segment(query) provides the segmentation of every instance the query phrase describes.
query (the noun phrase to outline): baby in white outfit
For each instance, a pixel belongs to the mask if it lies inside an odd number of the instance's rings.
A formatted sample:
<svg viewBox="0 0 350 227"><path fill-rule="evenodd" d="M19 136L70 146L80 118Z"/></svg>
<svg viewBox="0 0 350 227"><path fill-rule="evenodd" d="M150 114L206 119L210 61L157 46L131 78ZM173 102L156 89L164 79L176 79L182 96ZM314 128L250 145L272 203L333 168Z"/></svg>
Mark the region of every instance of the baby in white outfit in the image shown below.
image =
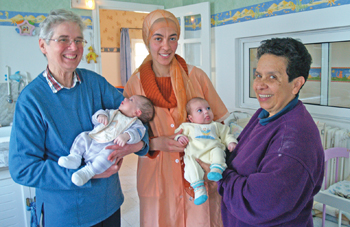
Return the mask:
<svg viewBox="0 0 350 227"><path fill-rule="evenodd" d="M213 121L213 113L207 101L202 98L197 97L192 99L187 103L186 108L190 122L183 123L174 131L176 133L183 129L183 133L178 135L174 138L183 145L187 145L185 149L184 161L185 165L185 171L184 176L194 189L195 195L194 203L197 205L204 203L208 198L203 178L205 173L196 160L199 159L206 163L210 163L210 171L207 176L208 180L217 181L222 178L222 173L227 167L225 161L225 149L227 145L228 151L233 151L236 146L237 141L231 133L229 127L221 123Z"/></svg>
<svg viewBox="0 0 350 227"><path fill-rule="evenodd" d="M70 169L77 169L81 164L83 157L86 164L83 168L80 169L72 175L72 182L78 186L82 186L95 175L102 173L108 169L115 162L110 162L107 158L113 150L105 149L108 146L115 144L123 147L126 144L134 144L140 142L144 135L146 130L143 124L153 119L154 115L154 108L150 100L143 96L137 95L127 98L120 104L119 109L113 110L98 110L92 117L92 121L95 126L93 130L80 133L75 139L71 148L69 156L63 156L59 158L58 163L61 166Z"/></svg>

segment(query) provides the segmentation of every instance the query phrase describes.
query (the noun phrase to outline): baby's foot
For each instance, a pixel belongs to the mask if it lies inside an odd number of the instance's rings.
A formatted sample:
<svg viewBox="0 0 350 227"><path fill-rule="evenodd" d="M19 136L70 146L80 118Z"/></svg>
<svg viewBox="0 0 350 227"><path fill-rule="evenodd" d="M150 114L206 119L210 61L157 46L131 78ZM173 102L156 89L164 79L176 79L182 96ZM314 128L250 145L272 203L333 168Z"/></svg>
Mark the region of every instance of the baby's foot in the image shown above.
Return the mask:
<svg viewBox="0 0 350 227"><path fill-rule="evenodd" d="M210 167L211 170L210 171L207 176L208 179L212 181L220 181L218 180L222 179L222 174L224 170L224 169L221 165L217 164L212 164Z"/></svg>
<svg viewBox="0 0 350 227"><path fill-rule="evenodd" d="M80 186L84 185L88 181L95 175L93 171L91 170L89 166L85 166L73 174L71 179L74 184L78 186Z"/></svg>
<svg viewBox="0 0 350 227"><path fill-rule="evenodd" d="M195 197L194 204L196 205L200 205L204 203L205 201L206 203L207 198L208 198L205 186L204 185L202 186L196 190L195 191Z"/></svg>
<svg viewBox="0 0 350 227"><path fill-rule="evenodd" d="M63 156L59 158L58 163L61 166L70 169L77 169L81 164L82 156L77 154L70 154L67 156Z"/></svg>
<svg viewBox="0 0 350 227"><path fill-rule="evenodd" d="M206 189L204 184L204 180L201 180L196 182L191 184L191 185L194 189L195 197L194 204L196 205L200 205L207 201L207 197L208 198Z"/></svg>

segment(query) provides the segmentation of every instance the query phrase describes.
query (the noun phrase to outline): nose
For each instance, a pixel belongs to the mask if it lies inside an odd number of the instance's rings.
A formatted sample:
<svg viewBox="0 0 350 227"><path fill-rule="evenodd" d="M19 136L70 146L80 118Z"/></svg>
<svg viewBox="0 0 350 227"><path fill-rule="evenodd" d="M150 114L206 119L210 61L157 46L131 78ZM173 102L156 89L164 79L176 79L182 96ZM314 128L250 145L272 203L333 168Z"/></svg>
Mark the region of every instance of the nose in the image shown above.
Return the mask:
<svg viewBox="0 0 350 227"><path fill-rule="evenodd" d="M169 40L164 39L163 44L163 49L167 50L170 49L170 45Z"/></svg>
<svg viewBox="0 0 350 227"><path fill-rule="evenodd" d="M74 50L77 49L78 49L77 44L73 41L75 40L70 40L70 42L68 46L69 48Z"/></svg>
<svg viewBox="0 0 350 227"><path fill-rule="evenodd" d="M266 81L262 78L258 80L256 78L253 83L253 87L254 87L259 90L266 88L267 88L267 86Z"/></svg>

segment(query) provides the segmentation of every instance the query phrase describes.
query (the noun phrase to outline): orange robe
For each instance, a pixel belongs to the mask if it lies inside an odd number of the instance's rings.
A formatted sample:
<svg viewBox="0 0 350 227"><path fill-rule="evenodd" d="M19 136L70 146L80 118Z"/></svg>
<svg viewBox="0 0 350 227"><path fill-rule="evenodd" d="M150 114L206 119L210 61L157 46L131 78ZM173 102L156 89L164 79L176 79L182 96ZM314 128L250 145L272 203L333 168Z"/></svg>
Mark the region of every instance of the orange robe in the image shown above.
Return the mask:
<svg viewBox="0 0 350 227"><path fill-rule="evenodd" d="M140 201L140 227L200 227L213 226L218 227L222 226L220 203L221 205L221 197L217 191L217 182L207 183L208 199L203 205L194 205L193 198L188 195L185 190L183 180L183 163L180 153L160 151L158 155L154 158L150 158L146 156L139 157L137 175L137 188ZM207 100L214 114L214 120L220 122L226 119L229 115L228 111L224 104L218 95L207 75L201 69L188 65L189 77L197 96ZM180 126L173 121L178 114L178 107L168 109L155 106L156 113L153 121L149 122L154 136L166 136L173 135L176 128ZM140 73L136 72L131 77L125 87L124 92L124 97L129 97L133 95L146 95L140 81Z"/></svg>

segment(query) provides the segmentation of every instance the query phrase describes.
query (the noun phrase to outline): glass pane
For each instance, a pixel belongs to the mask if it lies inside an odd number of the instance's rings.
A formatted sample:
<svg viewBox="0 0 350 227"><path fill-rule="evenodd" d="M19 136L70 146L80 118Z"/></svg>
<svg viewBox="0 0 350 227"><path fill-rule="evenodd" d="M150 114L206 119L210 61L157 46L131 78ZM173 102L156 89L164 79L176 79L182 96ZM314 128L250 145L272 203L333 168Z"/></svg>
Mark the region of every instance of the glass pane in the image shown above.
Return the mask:
<svg viewBox="0 0 350 227"><path fill-rule="evenodd" d="M350 63L349 58L350 46L350 42L335 42L330 44L330 71L331 69L330 77L330 81L328 97L328 106L345 107L350 107Z"/></svg>
<svg viewBox="0 0 350 227"><path fill-rule="evenodd" d="M321 104L321 77L322 55L322 44L309 44L305 45L308 50L308 51L312 57L312 62L309 74L307 81L304 85L300 91L299 98L299 99L303 101L303 103L314 104Z"/></svg>
<svg viewBox="0 0 350 227"><path fill-rule="evenodd" d="M199 14L195 15L185 16L185 30L184 39L196 38L200 38L201 36L201 15Z"/></svg>
<svg viewBox="0 0 350 227"><path fill-rule="evenodd" d="M182 42L179 41L178 44L177 51L176 49L176 54L181 55L179 56L183 56L182 51L182 45L181 47L182 43ZM181 23L182 25L181 21L181 18L179 17L177 17L178 22L179 22L181 28ZM182 36L184 35L179 35Z"/></svg>
<svg viewBox="0 0 350 227"><path fill-rule="evenodd" d="M179 23L179 24L181 28L181 18L179 17L177 17L177 19Z"/></svg>
<svg viewBox="0 0 350 227"><path fill-rule="evenodd" d="M321 44L308 44L310 45L305 45L312 57L313 61L311 67L309 76L307 82L304 86L300 91L299 98L303 100L304 103L320 104L321 82L320 73L321 75L321 64L322 48ZM251 98L256 98L255 92L254 92L253 88L254 74L258 63L257 56L257 48L250 48L249 53L249 57L250 61L249 66L249 73L250 77L249 82L250 83L249 96Z"/></svg>
<svg viewBox="0 0 350 227"><path fill-rule="evenodd" d="M185 52L184 60L185 59L187 60L185 61L189 64L199 67L202 65L201 62L201 43L187 43L189 44L184 44Z"/></svg>
<svg viewBox="0 0 350 227"><path fill-rule="evenodd" d="M250 48L249 51L249 85L250 83L249 90L249 97L252 98L256 98L256 95L253 89L254 76L256 68L257 68L257 61L258 63L257 56L257 48Z"/></svg>

